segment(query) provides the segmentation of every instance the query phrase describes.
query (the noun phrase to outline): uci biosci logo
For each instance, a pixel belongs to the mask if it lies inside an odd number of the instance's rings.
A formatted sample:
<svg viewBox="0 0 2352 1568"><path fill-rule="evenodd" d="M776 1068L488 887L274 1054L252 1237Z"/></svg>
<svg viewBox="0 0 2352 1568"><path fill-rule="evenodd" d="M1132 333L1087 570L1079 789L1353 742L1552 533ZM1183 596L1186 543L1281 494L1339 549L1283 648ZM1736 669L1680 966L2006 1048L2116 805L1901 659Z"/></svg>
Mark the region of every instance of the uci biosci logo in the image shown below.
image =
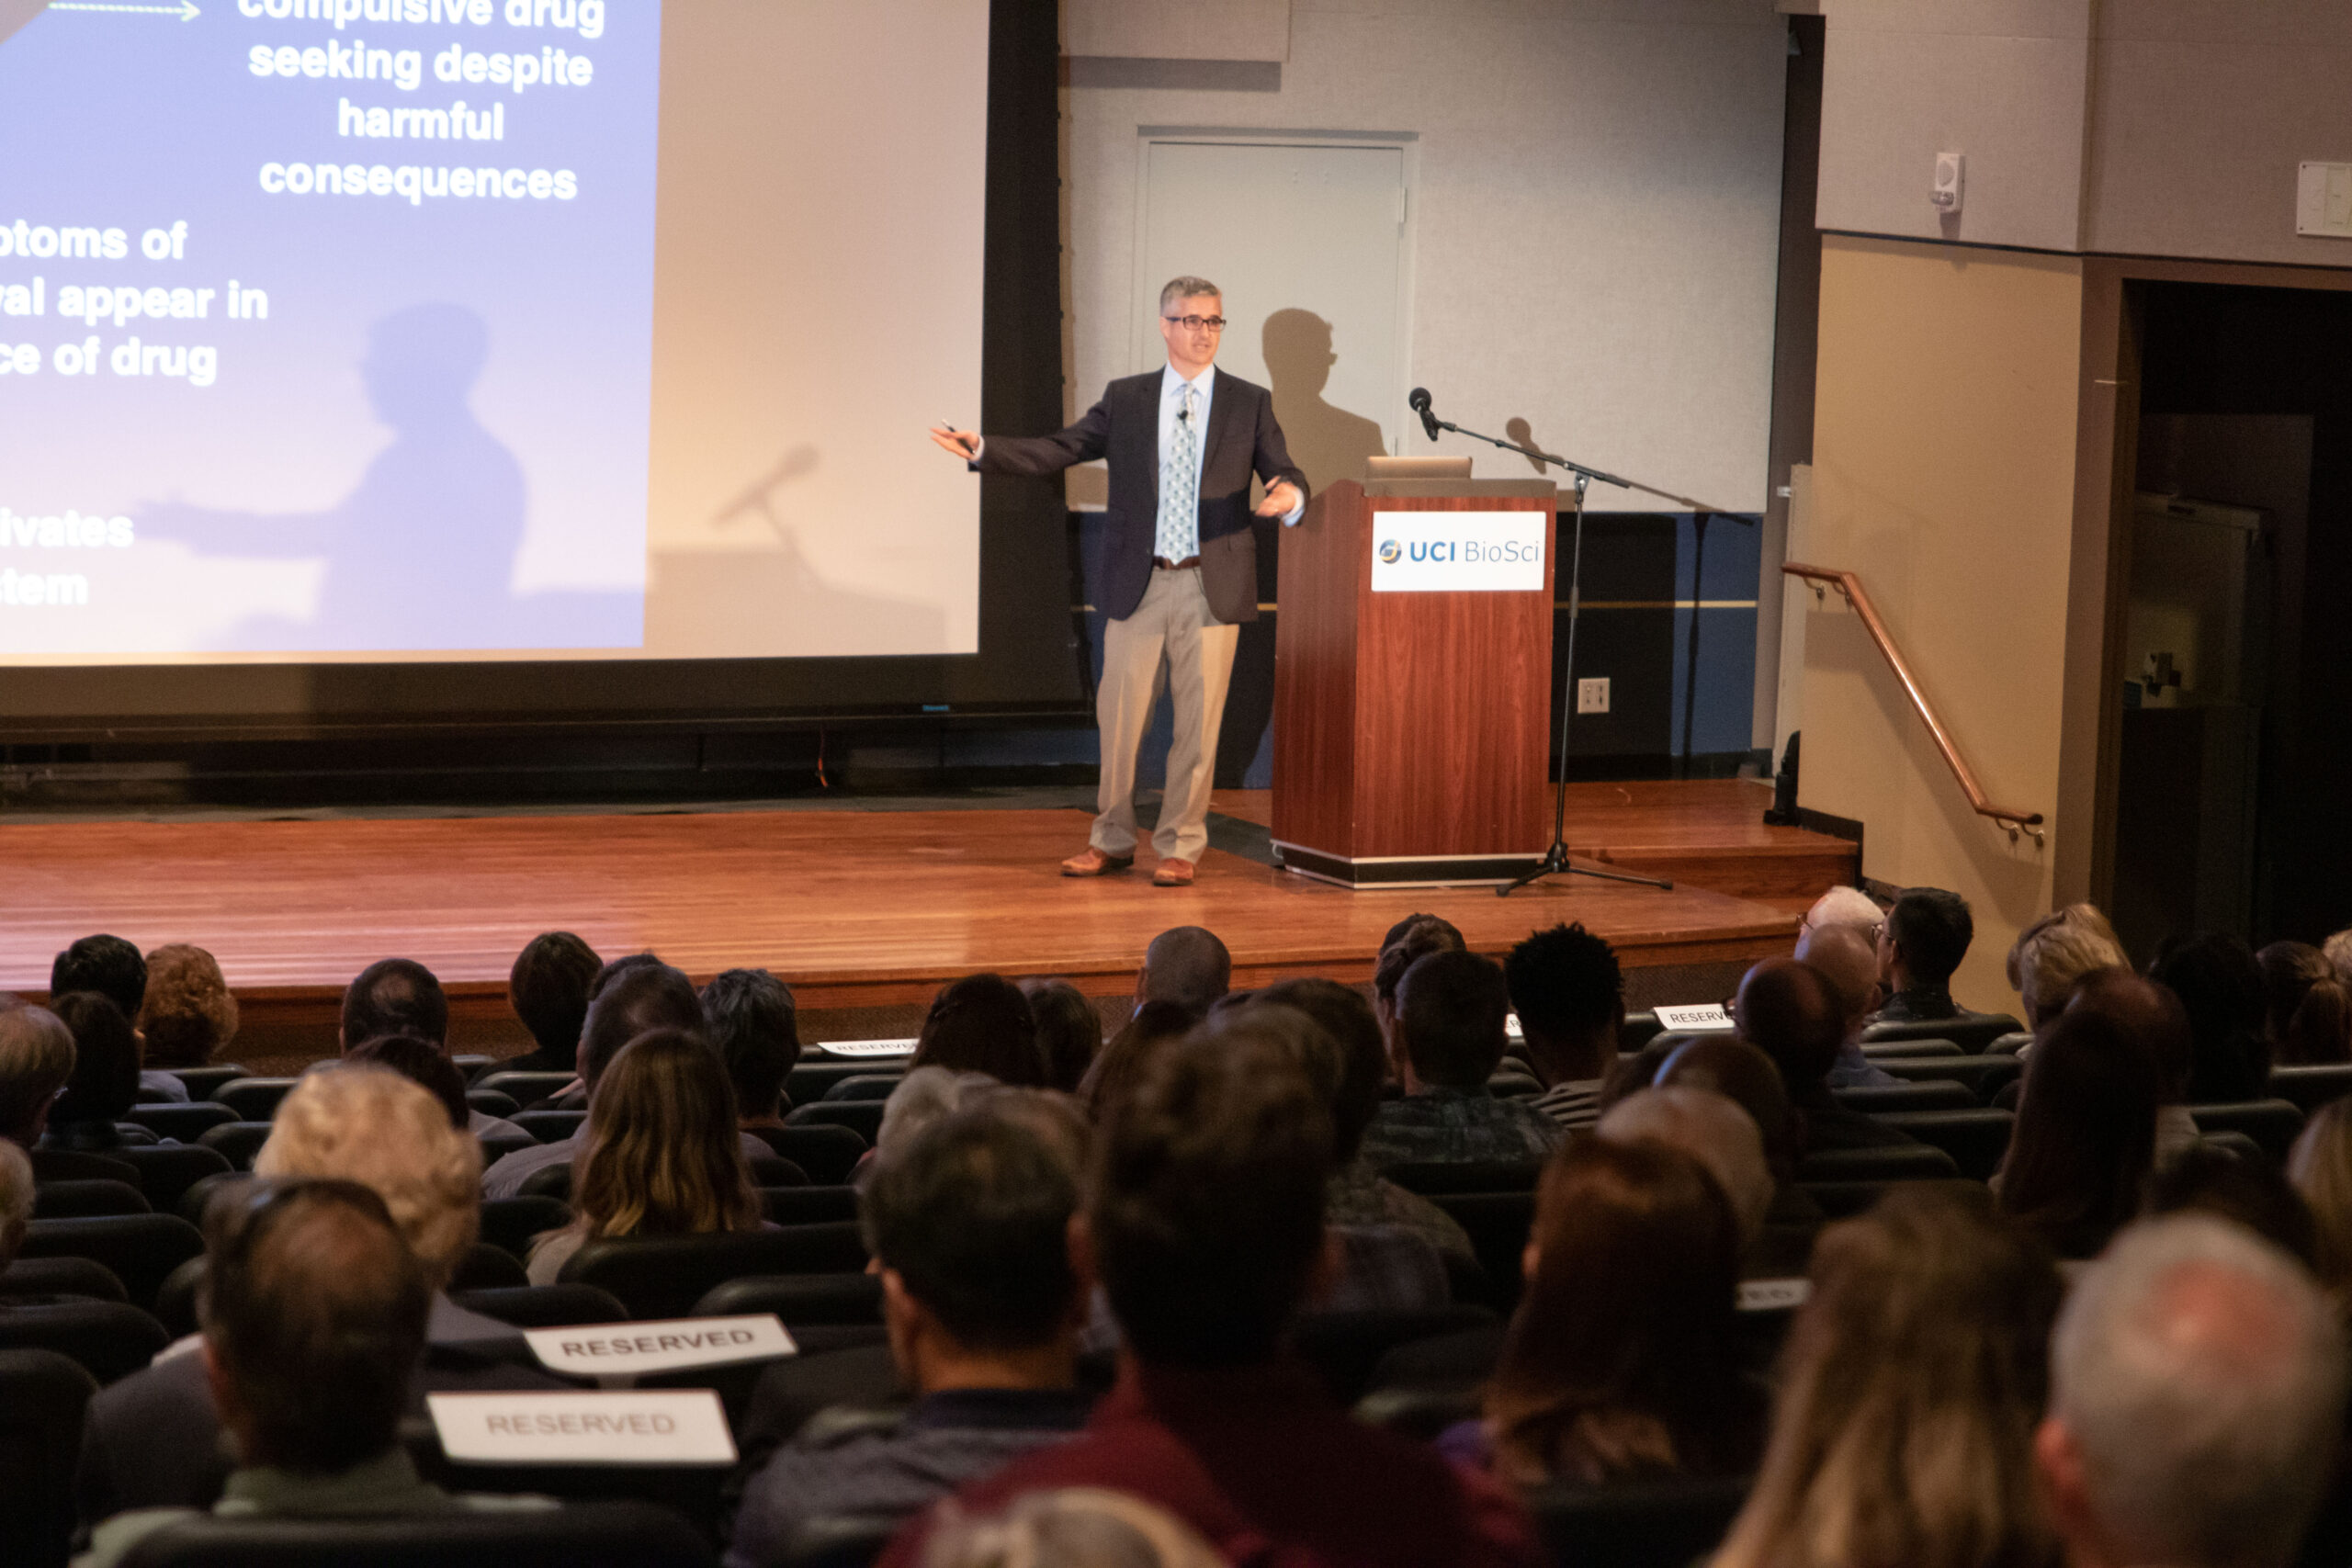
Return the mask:
<svg viewBox="0 0 2352 1568"><path fill-rule="evenodd" d="M1370 585L1374 592L1543 592L1548 585L1546 563L1550 517L1546 511L1517 510L1488 512L1395 512L1375 513L1371 536L1374 540Z"/></svg>
<svg viewBox="0 0 2352 1568"><path fill-rule="evenodd" d="M1514 539L1483 540L1472 538L1416 541L1402 550L1403 557L1414 564L1501 565L1527 563L1540 566L1543 557L1541 540L1532 542ZM1384 563L1394 564L1400 558L1399 546L1392 539L1380 546L1380 558Z"/></svg>
<svg viewBox="0 0 2352 1568"><path fill-rule="evenodd" d="M1377 548L1378 560L1385 564L1394 564L1400 558L1403 553L1402 547L1394 539L1381 541Z"/></svg>

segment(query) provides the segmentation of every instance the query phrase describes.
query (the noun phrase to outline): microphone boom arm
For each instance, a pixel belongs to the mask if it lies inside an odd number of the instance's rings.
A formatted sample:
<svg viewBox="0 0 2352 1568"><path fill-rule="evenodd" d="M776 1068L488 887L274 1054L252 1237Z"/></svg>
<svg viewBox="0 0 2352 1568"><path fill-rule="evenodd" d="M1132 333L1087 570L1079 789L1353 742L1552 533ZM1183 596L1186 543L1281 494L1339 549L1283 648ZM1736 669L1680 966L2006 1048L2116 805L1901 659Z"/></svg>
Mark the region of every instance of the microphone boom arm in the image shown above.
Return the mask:
<svg viewBox="0 0 2352 1568"><path fill-rule="evenodd" d="M1735 518L1745 525L1754 526L1754 516L1715 507L1703 502L1593 468L1530 445L1524 445L1469 429L1435 416L1430 409L1420 408L1421 417L1440 429L1458 434L1560 468L1578 479L1580 491L1586 480L1656 496L1693 511Z"/></svg>

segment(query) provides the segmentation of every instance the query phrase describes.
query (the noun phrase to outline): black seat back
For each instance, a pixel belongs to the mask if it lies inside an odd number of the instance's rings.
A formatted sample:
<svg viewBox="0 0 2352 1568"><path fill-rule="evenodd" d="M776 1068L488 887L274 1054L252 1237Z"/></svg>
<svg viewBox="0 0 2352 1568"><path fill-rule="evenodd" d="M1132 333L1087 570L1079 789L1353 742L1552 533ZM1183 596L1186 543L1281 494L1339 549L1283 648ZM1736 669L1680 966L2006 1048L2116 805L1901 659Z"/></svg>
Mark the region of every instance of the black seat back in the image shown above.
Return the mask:
<svg viewBox="0 0 2352 1568"><path fill-rule="evenodd" d="M1886 1124L1949 1155L1964 1176L1975 1180L1987 1180L1998 1169L2007 1149L2015 1126L2014 1113L2001 1109L1976 1108L1889 1113L1882 1118Z"/></svg>
<svg viewBox="0 0 2352 1568"><path fill-rule="evenodd" d="M695 1304L692 1316L725 1316L774 1313L790 1331L820 1326L879 1325L882 1320L880 1277L861 1271L750 1276L729 1280L712 1288Z"/></svg>
<svg viewBox="0 0 2352 1568"><path fill-rule="evenodd" d="M185 1144L194 1144L209 1128L238 1120L237 1113L225 1105L204 1099L187 1103L158 1103L133 1105L125 1114L124 1120L148 1129L161 1137Z"/></svg>
<svg viewBox="0 0 2352 1568"><path fill-rule="evenodd" d="M1394 1184L1419 1194L1532 1191L1543 1170L1541 1163L1436 1162L1402 1164L1385 1168L1380 1174Z"/></svg>
<svg viewBox="0 0 2352 1568"><path fill-rule="evenodd" d="M711 1551L677 1516L646 1502L590 1502L550 1511L462 1512L337 1520L277 1517L203 1517L172 1525L140 1540L121 1560L123 1568L410 1568L424 1562L438 1568L709 1568ZM576 1467L592 1479L600 1474L594 1467Z"/></svg>
<svg viewBox="0 0 2352 1568"><path fill-rule="evenodd" d="M495 1089L474 1089L467 1091L466 1099L471 1111L509 1120L522 1110L521 1105L508 1094Z"/></svg>
<svg viewBox="0 0 2352 1568"><path fill-rule="evenodd" d="M1969 1013L1949 1019L1902 1022L1877 1022L1866 1026L1861 1036L1864 1045L1889 1042L1934 1039L1952 1042L1967 1054L1984 1053L1994 1040L2022 1030L2021 1022L2010 1015Z"/></svg>
<svg viewBox="0 0 2352 1568"><path fill-rule="evenodd" d="M1808 1184L1825 1181L1893 1181L1959 1178L1962 1174L1952 1156L1932 1145L1916 1144L1871 1148L1818 1150L1806 1155L1799 1161L1798 1179Z"/></svg>
<svg viewBox="0 0 2352 1568"><path fill-rule="evenodd" d="M786 1116L786 1128L817 1125L839 1126L854 1131L870 1145L877 1139L885 1103L881 1100L854 1100L850 1101L820 1101L799 1105Z"/></svg>
<svg viewBox="0 0 2352 1568"><path fill-rule="evenodd" d="M886 1100L903 1080L903 1074L867 1072L837 1078L827 1089L821 1100L829 1102Z"/></svg>
<svg viewBox="0 0 2352 1568"><path fill-rule="evenodd" d="M2307 1115L2332 1101L2352 1092L2352 1063L2277 1066L2271 1072L2270 1086L2272 1095L2293 1102Z"/></svg>
<svg viewBox="0 0 2352 1568"><path fill-rule="evenodd" d="M33 1217L45 1219L147 1213L152 1209L140 1189L114 1180L75 1180L39 1184L35 1188Z"/></svg>
<svg viewBox="0 0 2352 1568"><path fill-rule="evenodd" d="M1679 1568L1708 1557L1720 1542L1747 1495L1747 1480L1690 1480L1590 1487L1554 1484L1533 1491L1526 1499L1551 1562L1580 1568Z"/></svg>
<svg viewBox="0 0 2352 1568"><path fill-rule="evenodd" d="M871 1568L903 1522L899 1517L847 1514L822 1514L801 1520L773 1562L775 1568Z"/></svg>
<svg viewBox="0 0 2352 1568"><path fill-rule="evenodd" d="M2304 1124L2304 1113L2291 1101L2275 1099L2222 1104L2191 1105L2188 1109L2201 1133L2238 1132L2253 1139L2274 1162L2283 1162Z"/></svg>
<svg viewBox="0 0 2352 1568"><path fill-rule="evenodd" d="M820 1185L843 1185L870 1145L869 1139L854 1129L841 1126L803 1124L778 1128L763 1127L748 1130L769 1145L778 1156L800 1167L812 1183Z"/></svg>
<svg viewBox="0 0 2352 1568"><path fill-rule="evenodd" d="M520 1328L546 1328L622 1322L629 1318L626 1305L609 1292L593 1286L573 1283L538 1286L499 1287L453 1293L451 1299L457 1305Z"/></svg>
<svg viewBox="0 0 2352 1568"><path fill-rule="evenodd" d="M1382 1358L1399 1346L1493 1325L1497 1314L1482 1306L1459 1305L1430 1311L1378 1311L1305 1314L1298 1321L1295 1332L1295 1352L1318 1373L1335 1401L1351 1406L1363 1394Z"/></svg>
<svg viewBox="0 0 2352 1568"><path fill-rule="evenodd" d="M48 1349L0 1349L0 1562L36 1568L63 1568L69 1560L74 1517L74 1482L86 1406L97 1391L95 1380L70 1358Z"/></svg>
<svg viewBox="0 0 2352 1568"><path fill-rule="evenodd" d="M526 1259L532 1240L545 1232L560 1229L571 1223L572 1213L567 1203L559 1199L533 1194L484 1201L480 1207L480 1239L520 1259Z"/></svg>
<svg viewBox="0 0 2352 1568"><path fill-rule="evenodd" d="M713 1288L726 1281L752 1275L853 1271L864 1268L866 1255L855 1224L794 1226L786 1229L671 1236L604 1238L588 1242L567 1261L559 1278L563 1281L594 1284L611 1292L640 1320L686 1316Z"/></svg>
<svg viewBox="0 0 2352 1568"><path fill-rule="evenodd" d="M507 1119L543 1144L562 1142L576 1134L584 1122L587 1113L583 1111L523 1111Z"/></svg>
<svg viewBox="0 0 2352 1568"><path fill-rule="evenodd" d="M1989 1104L2001 1087L2021 1076L2024 1063L2011 1054L1971 1056L1921 1057L1873 1057L1871 1064L1896 1077L1911 1081L1947 1079L1966 1085L1980 1102Z"/></svg>
<svg viewBox="0 0 2352 1568"><path fill-rule="evenodd" d="M904 1077L907 1059L851 1059L820 1058L799 1062L790 1070L784 1087L786 1097L796 1107L823 1100L834 1085L848 1078L890 1075Z"/></svg>
<svg viewBox="0 0 2352 1568"><path fill-rule="evenodd" d="M235 1064L216 1064L200 1066L166 1069L177 1076L187 1088L191 1101L208 1100L216 1089L228 1083L252 1076L245 1067Z"/></svg>
<svg viewBox="0 0 2352 1568"><path fill-rule="evenodd" d="M198 1229L172 1213L148 1213L30 1222L21 1255L33 1258L64 1256L87 1258L107 1266L121 1282L130 1304L145 1309L152 1306L165 1278L185 1260L203 1253L203 1239Z"/></svg>
<svg viewBox="0 0 2352 1568"><path fill-rule="evenodd" d="M121 1302L72 1300L35 1304L18 1303L0 1312L0 1351L42 1349L64 1355L85 1371L102 1386L147 1366L171 1338L164 1325L149 1314Z"/></svg>
<svg viewBox="0 0 2352 1568"><path fill-rule="evenodd" d="M152 1206L160 1212L174 1211L187 1190L209 1176L230 1172L234 1166L223 1152L200 1145L196 1144L121 1148L114 1152L136 1173L139 1185Z"/></svg>
<svg viewBox="0 0 2352 1568"><path fill-rule="evenodd" d="M1522 1255L1532 1225L1534 1195L1529 1191L1439 1194L1430 1200L1459 1222L1471 1239L1475 1254L1493 1287L1498 1309L1507 1311L1516 1303L1522 1285Z"/></svg>
<svg viewBox="0 0 2352 1568"><path fill-rule="evenodd" d="M560 1093L574 1081L578 1075L566 1072L500 1070L486 1074L470 1085L471 1089L494 1091L506 1095L519 1107L526 1107Z"/></svg>
<svg viewBox="0 0 2352 1568"><path fill-rule="evenodd" d="M808 1185L794 1187L760 1189L767 1220L781 1225L789 1225L854 1221L859 1217L857 1189L845 1185L825 1186Z"/></svg>
<svg viewBox="0 0 2352 1568"><path fill-rule="evenodd" d="M1838 1104L1874 1116L1902 1112L1973 1109L1980 1103L1964 1083L1940 1079L1926 1081L1835 1089L1832 1092Z"/></svg>
<svg viewBox="0 0 2352 1568"><path fill-rule="evenodd" d="M201 1135L198 1146L217 1154L237 1171L250 1170L256 1156L269 1135L273 1124L266 1121L239 1121L212 1127Z"/></svg>
<svg viewBox="0 0 2352 1568"><path fill-rule="evenodd" d="M212 1100L231 1108L240 1121L266 1122L273 1117L277 1106L300 1080L290 1077L257 1077L235 1079L220 1086L212 1092Z"/></svg>
<svg viewBox="0 0 2352 1568"><path fill-rule="evenodd" d="M120 1303L128 1299L120 1281L106 1266L87 1258L60 1257L33 1258L19 1258L0 1272L0 1298L30 1296L72 1295Z"/></svg>
<svg viewBox="0 0 2352 1568"><path fill-rule="evenodd" d="M447 1288L452 1292L523 1287L530 1283L524 1262L498 1247L477 1241L458 1264Z"/></svg>
<svg viewBox="0 0 2352 1568"><path fill-rule="evenodd" d="M1872 1060L1887 1056L1914 1058L1959 1056L1968 1055L1956 1042L1939 1037L1935 1038L1905 1038L1876 1043L1864 1042L1860 1047L1863 1056Z"/></svg>

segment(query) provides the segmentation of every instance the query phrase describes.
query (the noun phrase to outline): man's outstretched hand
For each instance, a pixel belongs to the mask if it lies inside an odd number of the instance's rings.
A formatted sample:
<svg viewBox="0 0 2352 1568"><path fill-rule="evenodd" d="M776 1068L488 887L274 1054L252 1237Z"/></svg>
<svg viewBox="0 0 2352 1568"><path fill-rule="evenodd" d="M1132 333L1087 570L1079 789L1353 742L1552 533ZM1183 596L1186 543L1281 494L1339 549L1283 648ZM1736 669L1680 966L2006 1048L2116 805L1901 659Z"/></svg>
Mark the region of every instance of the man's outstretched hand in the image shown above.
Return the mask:
<svg viewBox="0 0 2352 1568"><path fill-rule="evenodd" d="M1287 480L1281 480L1269 487L1261 502L1254 509L1254 513L1260 517L1279 518L1286 515L1303 501L1298 487Z"/></svg>
<svg viewBox="0 0 2352 1568"><path fill-rule="evenodd" d="M962 460L970 461L976 457L979 446L979 435L973 432L960 432L948 425L943 424L931 427L929 434L935 444Z"/></svg>

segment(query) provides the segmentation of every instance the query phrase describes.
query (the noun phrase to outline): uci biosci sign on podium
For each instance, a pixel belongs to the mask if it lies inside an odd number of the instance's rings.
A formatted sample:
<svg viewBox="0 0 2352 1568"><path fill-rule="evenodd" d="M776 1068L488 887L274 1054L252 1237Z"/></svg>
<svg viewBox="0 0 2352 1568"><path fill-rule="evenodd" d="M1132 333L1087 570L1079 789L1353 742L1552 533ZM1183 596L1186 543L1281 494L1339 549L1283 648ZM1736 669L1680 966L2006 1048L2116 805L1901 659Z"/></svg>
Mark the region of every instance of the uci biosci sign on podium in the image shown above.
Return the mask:
<svg viewBox="0 0 2352 1568"><path fill-rule="evenodd" d="M1387 479L1339 482L1317 497L1300 525L1281 535L1274 725L1272 840L1286 868L1351 886L1507 881L1540 863L1549 838L1548 789L1556 487L1547 480Z"/></svg>

